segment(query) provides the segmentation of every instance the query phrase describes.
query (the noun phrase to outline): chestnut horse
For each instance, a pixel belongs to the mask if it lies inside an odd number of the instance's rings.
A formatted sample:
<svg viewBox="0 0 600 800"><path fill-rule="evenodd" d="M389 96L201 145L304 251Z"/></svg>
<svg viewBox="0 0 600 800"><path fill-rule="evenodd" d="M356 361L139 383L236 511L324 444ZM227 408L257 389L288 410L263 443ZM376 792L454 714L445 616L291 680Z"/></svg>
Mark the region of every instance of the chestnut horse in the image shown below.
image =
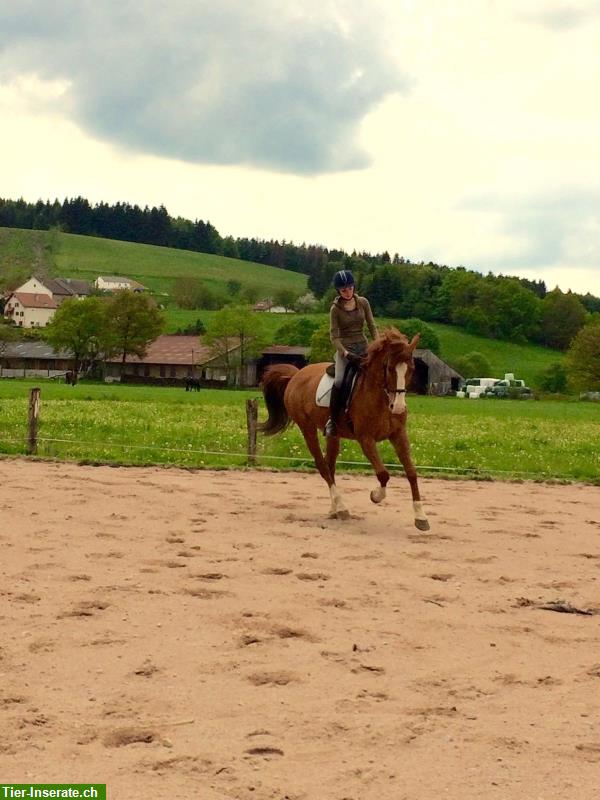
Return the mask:
<svg viewBox="0 0 600 800"><path fill-rule="evenodd" d="M357 440L374 469L380 485L370 493L371 501L378 503L384 499L390 476L378 452L377 443L386 439L391 442L403 466L411 488L416 527L420 530L429 530L429 524L423 508L419 492L416 470L412 461L406 427L407 418L406 391L414 366L413 354L419 339L418 334L410 341L395 328L389 328L377 339L370 344L363 359L348 414L341 414L338 423L338 436L326 438L326 456L322 454L317 431L323 430L329 415L329 409L316 404L317 387L328 365L324 363L313 364L300 369L288 364L270 366L264 373L262 387L268 412L268 419L258 427L266 435L273 435L282 431L292 422L298 424L321 476L328 483L331 499L330 516L346 520L350 515L335 484L335 467L340 448L340 437Z"/></svg>

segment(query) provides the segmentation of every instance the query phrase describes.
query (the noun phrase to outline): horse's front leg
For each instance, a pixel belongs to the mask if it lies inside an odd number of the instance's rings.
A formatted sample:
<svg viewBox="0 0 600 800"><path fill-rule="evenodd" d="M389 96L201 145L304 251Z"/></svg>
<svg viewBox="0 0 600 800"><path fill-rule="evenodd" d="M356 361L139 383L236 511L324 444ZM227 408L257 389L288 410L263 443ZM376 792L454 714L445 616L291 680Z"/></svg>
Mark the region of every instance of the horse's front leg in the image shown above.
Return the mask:
<svg viewBox="0 0 600 800"><path fill-rule="evenodd" d="M370 499L375 503L379 503L386 497L386 487L390 477L389 473L385 467L378 450L375 440L369 437L362 437L358 439L361 448L373 467L380 486L370 492Z"/></svg>
<svg viewBox="0 0 600 800"><path fill-rule="evenodd" d="M418 485L417 473L412 460L409 440L406 428L403 426L389 438L405 471L406 476L409 482L411 489L415 519L415 525L419 530L426 531L430 529L428 520L423 508Z"/></svg>
<svg viewBox="0 0 600 800"><path fill-rule="evenodd" d="M307 446L313 457L317 468L319 472L329 487L331 500L330 516L340 519L348 519L350 515L348 510L343 501L340 493L335 483L335 462L339 448L339 439L333 439L331 445L329 438L327 445L327 462L324 457L320 445L316 428L302 429Z"/></svg>

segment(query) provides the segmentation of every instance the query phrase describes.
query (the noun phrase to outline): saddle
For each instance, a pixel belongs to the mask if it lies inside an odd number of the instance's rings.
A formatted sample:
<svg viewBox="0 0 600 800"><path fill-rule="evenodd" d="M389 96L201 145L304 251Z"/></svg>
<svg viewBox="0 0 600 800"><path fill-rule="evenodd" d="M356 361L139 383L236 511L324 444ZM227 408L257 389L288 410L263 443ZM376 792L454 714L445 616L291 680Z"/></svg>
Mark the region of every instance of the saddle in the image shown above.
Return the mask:
<svg viewBox="0 0 600 800"><path fill-rule="evenodd" d="M360 369L360 362L357 360L350 360L346 367L341 386L342 407L346 412L350 406L356 383L356 379ZM329 407L330 403L331 391L334 382L335 372L335 366L332 362L327 368L317 388L316 397L316 405L323 407Z"/></svg>

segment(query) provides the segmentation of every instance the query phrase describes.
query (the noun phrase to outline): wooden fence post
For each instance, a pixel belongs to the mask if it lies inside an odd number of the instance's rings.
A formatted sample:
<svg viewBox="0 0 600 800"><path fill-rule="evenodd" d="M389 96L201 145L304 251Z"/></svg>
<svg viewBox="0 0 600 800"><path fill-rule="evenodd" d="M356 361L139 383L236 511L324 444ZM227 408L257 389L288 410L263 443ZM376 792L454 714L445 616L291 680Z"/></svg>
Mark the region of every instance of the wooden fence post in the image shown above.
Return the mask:
<svg viewBox="0 0 600 800"><path fill-rule="evenodd" d="M30 391L28 413L28 431L27 454L32 455L37 453L37 444L38 422L40 406L40 388L32 388Z"/></svg>
<svg viewBox="0 0 600 800"><path fill-rule="evenodd" d="M247 430L248 428L248 461L249 465L255 465L256 463L257 426L258 422L258 399L246 399Z"/></svg>

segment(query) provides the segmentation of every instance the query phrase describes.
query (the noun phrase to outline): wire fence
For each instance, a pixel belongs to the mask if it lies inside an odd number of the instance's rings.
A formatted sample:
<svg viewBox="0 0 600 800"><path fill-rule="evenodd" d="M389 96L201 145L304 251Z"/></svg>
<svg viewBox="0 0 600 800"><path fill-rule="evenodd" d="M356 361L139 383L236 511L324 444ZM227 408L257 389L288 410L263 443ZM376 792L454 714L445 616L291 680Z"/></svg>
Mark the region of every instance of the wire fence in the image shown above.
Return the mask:
<svg viewBox="0 0 600 800"><path fill-rule="evenodd" d="M551 478L559 480L570 480L569 476L560 476L521 470L504 470L493 468L464 467L417 464L416 468L418 472L425 474L429 473L460 476L498 476L520 478L532 480L539 479L546 480ZM105 441L106 446L128 450L147 451L203 456L213 456L225 458L250 460L251 456L247 451L230 451L209 449L164 447L155 445L143 445L131 443ZM301 456L288 455L282 456L258 452L254 456L254 466L260 466L270 462L291 462L313 466L314 462L311 455ZM54 444L64 444L77 447L92 449L97 446L97 442L78 439L68 439L53 437L37 437L37 445ZM372 465L366 460L349 460L339 458L336 465L362 469L366 472L372 471ZM27 437L12 439L0 437L0 443L22 446L24 456L28 441ZM395 462L385 462L384 466L389 470L403 471L402 464ZM105 463L116 463L107 459ZM150 460L151 464L157 463Z"/></svg>
<svg viewBox="0 0 600 800"><path fill-rule="evenodd" d="M0 450L5 449L5 455L28 455L98 464L147 465L167 464L187 468L234 467L270 467L276 469L315 469L312 455L289 452L282 456L267 452L257 446L258 403L256 399L246 399L247 449L186 446L168 446L161 442L141 443L133 441L116 441L106 437L100 441L76 436L39 435L40 400L39 389L30 389L26 436L0 434ZM487 479L542 480L571 481L575 479L573 475L562 475L540 470L506 469L490 466L464 465L447 465L420 463L415 465L419 474ZM337 462L340 467L356 471L371 472L373 466L365 459L350 459L341 457ZM389 471L403 472L403 467L398 461L384 462ZM118 452L139 454L129 458L117 455ZM243 428L240 427L236 445L243 436ZM138 456L147 453L147 458Z"/></svg>

